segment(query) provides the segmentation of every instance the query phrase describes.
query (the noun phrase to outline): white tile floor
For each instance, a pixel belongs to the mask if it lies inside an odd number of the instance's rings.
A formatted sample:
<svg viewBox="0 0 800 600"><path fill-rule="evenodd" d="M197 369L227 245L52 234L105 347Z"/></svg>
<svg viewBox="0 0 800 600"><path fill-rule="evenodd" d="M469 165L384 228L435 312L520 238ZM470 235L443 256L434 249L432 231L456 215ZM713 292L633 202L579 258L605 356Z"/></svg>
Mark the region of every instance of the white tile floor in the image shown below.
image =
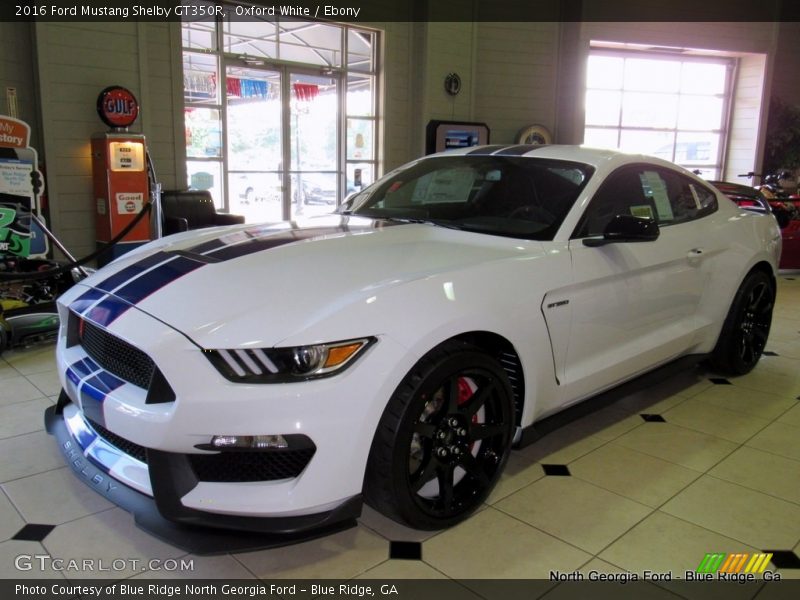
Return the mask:
<svg viewBox="0 0 800 600"><path fill-rule="evenodd" d="M195 571L176 574L182 577L217 578L546 578L551 569L590 571L694 570L707 552L787 551L772 565L786 577L800 578L797 556L800 546L800 275L780 277L778 303L768 348L778 356L766 356L751 374L720 385L709 380L715 375L696 369L676 375L650 389L621 398L609 407L577 421L512 455L506 473L482 510L460 526L441 532L420 532L407 529L366 508L357 528L282 549L195 559ZM56 571L15 571L13 558L20 554L47 554L64 557L180 557L183 552L137 529L130 515L88 490L66 467L53 439L44 433L42 413L59 392L51 345L7 352L0 360L0 553L0 578L60 576ZM391 541L421 542L421 560L390 559ZM26 523L54 526L39 542L14 539ZM566 465L569 475L546 475L543 465ZM158 573L129 571L114 576L155 577ZM646 422L640 414L659 414L666 422ZM665 597L670 594L654 587L652 597Z"/></svg>

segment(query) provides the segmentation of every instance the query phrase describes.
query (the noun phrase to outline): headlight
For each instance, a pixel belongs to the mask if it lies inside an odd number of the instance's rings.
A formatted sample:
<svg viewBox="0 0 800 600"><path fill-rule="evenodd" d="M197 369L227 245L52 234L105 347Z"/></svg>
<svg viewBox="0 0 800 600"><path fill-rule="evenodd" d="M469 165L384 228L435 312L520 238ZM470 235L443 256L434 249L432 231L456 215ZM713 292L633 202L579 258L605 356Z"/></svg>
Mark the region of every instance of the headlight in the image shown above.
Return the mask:
<svg viewBox="0 0 800 600"><path fill-rule="evenodd" d="M376 339L371 337L345 341L296 347L259 349L204 350L204 354L224 377L231 381L241 383L284 383L330 376L344 370L356 360Z"/></svg>

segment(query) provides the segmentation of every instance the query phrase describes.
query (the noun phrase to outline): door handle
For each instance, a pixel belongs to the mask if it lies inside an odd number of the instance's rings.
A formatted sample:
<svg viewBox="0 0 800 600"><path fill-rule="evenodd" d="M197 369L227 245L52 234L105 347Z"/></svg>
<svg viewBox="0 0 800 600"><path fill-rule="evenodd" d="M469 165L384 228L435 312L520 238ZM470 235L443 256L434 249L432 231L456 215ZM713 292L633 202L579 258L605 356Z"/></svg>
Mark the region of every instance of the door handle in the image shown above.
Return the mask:
<svg viewBox="0 0 800 600"><path fill-rule="evenodd" d="M690 263L697 263L701 258L704 253L704 248L692 248L687 254L687 258Z"/></svg>

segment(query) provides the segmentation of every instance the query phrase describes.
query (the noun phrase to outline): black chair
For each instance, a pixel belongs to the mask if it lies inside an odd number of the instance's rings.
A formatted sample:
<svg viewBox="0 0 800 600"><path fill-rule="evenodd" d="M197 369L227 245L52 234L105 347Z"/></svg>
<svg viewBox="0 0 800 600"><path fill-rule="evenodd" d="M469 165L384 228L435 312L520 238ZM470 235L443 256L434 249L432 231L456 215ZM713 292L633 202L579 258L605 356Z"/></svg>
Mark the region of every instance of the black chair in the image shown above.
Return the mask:
<svg viewBox="0 0 800 600"><path fill-rule="evenodd" d="M242 224L246 221L244 216L224 213L217 213L210 191L186 190L163 191L161 199L163 219L163 236L184 231L224 225Z"/></svg>

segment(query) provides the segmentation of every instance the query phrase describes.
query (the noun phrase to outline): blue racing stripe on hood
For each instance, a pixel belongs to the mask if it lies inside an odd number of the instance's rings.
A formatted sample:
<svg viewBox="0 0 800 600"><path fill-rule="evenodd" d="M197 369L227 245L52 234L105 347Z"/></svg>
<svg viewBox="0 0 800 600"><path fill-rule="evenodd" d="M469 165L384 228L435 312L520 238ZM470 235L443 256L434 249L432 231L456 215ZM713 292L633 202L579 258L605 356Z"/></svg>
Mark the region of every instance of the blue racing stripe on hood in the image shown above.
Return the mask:
<svg viewBox="0 0 800 600"><path fill-rule="evenodd" d="M205 263L193 260L184 256L175 256L171 260L141 276L116 291L115 295L124 301L134 305L141 301L163 287L181 277L205 265Z"/></svg>
<svg viewBox="0 0 800 600"><path fill-rule="evenodd" d="M81 314L93 305L105 295L103 292L95 289L91 289L83 294L70 304L69 308L77 314Z"/></svg>
<svg viewBox="0 0 800 600"><path fill-rule="evenodd" d="M124 313L131 308L131 304L126 303L111 295L107 295L106 298L95 306L84 315L85 318L101 326L106 327L112 323Z"/></svg>
<svg viewBox="0 0 800 600"><path fill-rule="evenodd" d="M277 232L261 238L256 238L234 245L227 246L209 253L209 255L222 261L229 260L296 242L333 234L342 233L348 230L341 227L323 228L295 229Z"/></svg>
<svg viewBox="0 0 800 600"><path fill-rule="evenodd" d="M162 252L158 252L122 269L93 287L107 292L111 292L121 285L151 268L172 258L169 254Z"/></svg>
<svg viewBox="0 0 800 600"><path fill-rule="evenodd" d="M88 291L70 305L72 309L100 326L107 327L133 306L177 279L208 264L230 260L284 245L325 236L346 233L361 233L396 225L380 219L371 221L359 217L357 223L350 225L348 217L343 217L339 225L331 226L302 228L293 223L274 224L233 231L191 247L174 251L166 250L147 257L109 277L94 287L113 295L102 296L102 292L95 290Z"/></svg>

